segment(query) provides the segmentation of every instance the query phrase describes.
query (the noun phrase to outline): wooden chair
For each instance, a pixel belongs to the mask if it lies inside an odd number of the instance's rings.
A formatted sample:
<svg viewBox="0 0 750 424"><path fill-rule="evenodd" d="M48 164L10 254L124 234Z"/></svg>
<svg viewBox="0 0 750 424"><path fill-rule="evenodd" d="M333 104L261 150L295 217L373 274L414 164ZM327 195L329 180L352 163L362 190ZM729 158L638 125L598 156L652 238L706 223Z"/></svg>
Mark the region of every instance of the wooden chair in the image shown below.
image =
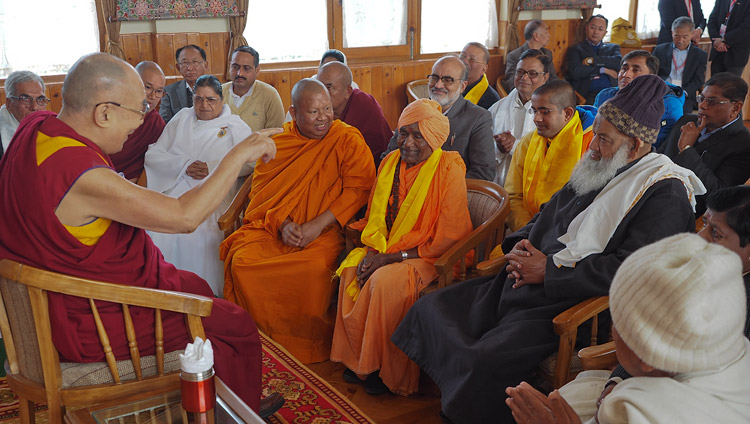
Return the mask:
<svg viewBox="0 0 750 424"><path fill-rule="evenodd" d="M506 75L501 75L497 78L495 87L501 99L507 96L508 94L505 89L502 85L502 81L505 76Z"/></svg>
<svg viewBox="0 0 750 424"><path fill-rule="evenodd" d="M217 221L219 229L224 232L224 240L235 231L242 226L244 214L249 203L249 196L252 185L252 178L253 174L251 173L246 178L239 190L226 210Z"/></svg>
<svg viewBox="0 0 750 424"><path fill-rule="evenodd" d="M3 258L0 262L0 326L8 357L6 369L11 390L18 395L21 423L34 423L34 402L47 404L49 408L49 422L55 424L62 423L66 407L84 407L108 401L119 400L123 403L179 389L179 352L164 353L161 310L185 314L190 336L206 338L200 317L210 316L213 301L202 296L108 283L79 278L39 269ZM81 364L75 363L61 363L52 341L50 317L48 306L48 292L80 297L89 299L106 362ZM99 317L95 301L121 303L131 359L116 361L112 351L107 333ZM140 357L129 306L155 309L156 355Z"/></svg>
<svg viewBox="0 0 750 424"><path fill-rule="evenodd" d="M579 351L578 356L582 364L584 370L613 369L618 363L614 341L611 341L600 345L585 347Z"/></svg>
<svg viewBox="0 0 750 424"><path fill-rule="evenodd" d="M407 83L406 90L407 98L409 103L421 98L429 98L428 79L421 79Z"/></svg>
<svg viewBox="0 0 750 424"><path fill-rule="evenodd" d="M579 327L584 324L590 322L591 330L590 347L598 344L598 315L608 309L608 295L590 298L570 308L556 316L553 320L553 325L555 332L559 337L558 351L540 363L539 368L539 373L557 389L573 379L583 368L579 357L574 354L576 341ZM507 260L504 256L477 264L477 272L481 275L490 275L499 273L507 264Z"/></svg>

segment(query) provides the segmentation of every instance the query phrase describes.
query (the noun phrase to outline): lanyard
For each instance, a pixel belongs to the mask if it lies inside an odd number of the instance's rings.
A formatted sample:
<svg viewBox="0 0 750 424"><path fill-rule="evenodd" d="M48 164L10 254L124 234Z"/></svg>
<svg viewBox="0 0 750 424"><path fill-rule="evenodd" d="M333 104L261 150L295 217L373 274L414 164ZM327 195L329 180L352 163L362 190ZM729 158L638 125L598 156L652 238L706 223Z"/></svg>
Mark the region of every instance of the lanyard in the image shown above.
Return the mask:
<svg viewBox="0 0 750 424"><path fill-rule="evenodd" d="M685 0L685 3L689 17L694 20L693 15L692 3L691 0Z"/></svg>
<svg viewBox="0 0 750 424"><path fill-rule="evenodd" d="M674 53L673 52L672 59L674 70L674 72L677 72L684 67L687 59L687 57L685 57L685 58L679 66L677 64Z"/></svg>
<svg viewBox="0 0 750 424"><path fill-rule="evenodd" d="M727 23L734 6L737 1L738 0L732 0L727 13L725 20L725 24Z"/></svg>

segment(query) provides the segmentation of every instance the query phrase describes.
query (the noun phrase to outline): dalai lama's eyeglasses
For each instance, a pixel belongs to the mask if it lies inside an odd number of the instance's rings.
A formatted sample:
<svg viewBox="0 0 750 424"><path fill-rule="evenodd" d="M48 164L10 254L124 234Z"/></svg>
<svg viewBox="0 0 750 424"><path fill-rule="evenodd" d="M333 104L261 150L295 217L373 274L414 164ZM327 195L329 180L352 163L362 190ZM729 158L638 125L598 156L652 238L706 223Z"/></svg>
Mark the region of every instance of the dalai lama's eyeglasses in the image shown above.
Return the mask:
<svg viewBox="0 0 750 424"><path fill-rule="evenodd" d="M27 106L30 106L34 102L39 106L45 106L51 101L47 97L43 95L36 98L30 96L25 94L22 94L18 96L8 96L8 98L18 101Z"/></svg>
<svg viewBox="0 0 750 424"><path fill-rule="evenodd" d="M125 106L119 103L109 101L105 102L101 102L95 105L95 107L104 104L110 104L121 108L141 115L141 119L144 119L146 115L150 110L150 104L144 100L143 105L143 109L139 110Z"/></svg>

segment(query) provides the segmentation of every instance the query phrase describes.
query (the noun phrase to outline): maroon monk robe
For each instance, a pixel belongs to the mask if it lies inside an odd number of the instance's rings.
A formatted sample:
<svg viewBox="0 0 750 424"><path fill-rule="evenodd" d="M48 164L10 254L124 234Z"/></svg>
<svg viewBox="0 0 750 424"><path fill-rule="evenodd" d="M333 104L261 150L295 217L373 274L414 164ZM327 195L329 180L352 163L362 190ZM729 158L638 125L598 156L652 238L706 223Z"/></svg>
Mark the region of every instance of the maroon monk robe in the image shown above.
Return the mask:
<svg viewBox="0 0 750 424"><path fill-rule="evenodd" d="M386 149L393 134L378 102L373 96L358 89L353 89L352 94L342 114L340 119L346 123L356 128L360 131L371 151L375 160L376 169L380 162L380 156Z"/></svg>
<svg viewBox="0 0 750 424"><path fill-rule="evenodd" d="M149 146L157 141L163 130L166 124L159 113L158 108L154 108L145 116L144 121L128 138L120 152L110 155L110 159L114 165L115 170L124 174L125 178L132 180L137 179L141 174L144 168L144 156Z"/></svg>
<svg viewBox="0 0 750 424"><path fill-rule="evenodd" d="M0 163L0 258L7 258L36 267L80 277L128 285L193 293L213 297L208 284L193 273L178 270L165 261L144 230L113 221L93 245L84 244L71 234L58 220L54 211L79 176L95 167L112 167L108 157L97 145L80 135L50 112L38 112L25 121L17 131L15 141ZM214 299L211 315L203 320L206 336L213 344L216 374L250 406L257 411L261 394L261 348L256 326L249 314L236 305L221 299ZM50 293L49 298L53 341L63 361L92 362L105 360L98 338L92 313L86 299ZM97 306L117 359L129 359L121 306L106 302L98 302ZM154 354L154 311L131 306L130 310L138 337L138 345L142 355ZM184 348L189 339L183 316L175 313L162 312L166 352Z"/></svg>

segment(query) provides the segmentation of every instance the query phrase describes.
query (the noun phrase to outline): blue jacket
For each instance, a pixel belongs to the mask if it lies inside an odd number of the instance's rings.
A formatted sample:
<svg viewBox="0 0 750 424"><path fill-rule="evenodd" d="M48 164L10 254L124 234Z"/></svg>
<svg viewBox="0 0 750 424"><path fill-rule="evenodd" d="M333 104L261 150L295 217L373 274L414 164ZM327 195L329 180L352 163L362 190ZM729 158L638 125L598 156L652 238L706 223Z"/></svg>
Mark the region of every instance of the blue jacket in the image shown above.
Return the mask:
<svg viewBox="0 0 750 424"><path fill-rule="evenodd" d="M663 98L664 102L665 111L662 117L661 128L656 141L652 146L657 149L661 143L665 140L676 122L684 115L684 105L686 97L684 90L681 87L665 82L668 88L667 92ZM594 107L598 109L605 101L613 97L619 89L618 87L610 87L600 91L595 100Z"/></svg>

